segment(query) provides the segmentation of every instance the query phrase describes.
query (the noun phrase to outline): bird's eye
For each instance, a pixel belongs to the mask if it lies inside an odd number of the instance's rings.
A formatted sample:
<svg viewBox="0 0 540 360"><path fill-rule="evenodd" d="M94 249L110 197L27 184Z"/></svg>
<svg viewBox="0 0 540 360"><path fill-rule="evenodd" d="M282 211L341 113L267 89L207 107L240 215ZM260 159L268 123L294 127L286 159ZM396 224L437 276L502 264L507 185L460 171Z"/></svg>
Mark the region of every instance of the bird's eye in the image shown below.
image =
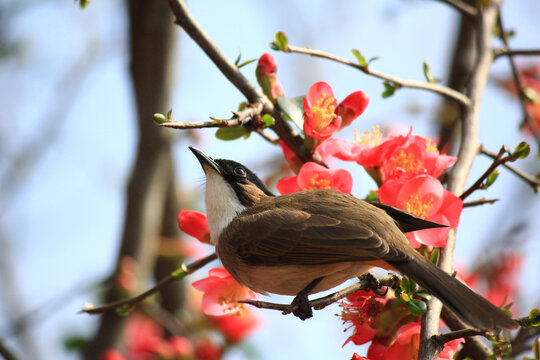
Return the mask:
<svg viewBox="0 0 540 360"><path fill-rule="evenodd" d="M241 177L246 177L247 175L247 174L244 168L240 167L238 167L234 169L234 171L235 175Z"/></svg>

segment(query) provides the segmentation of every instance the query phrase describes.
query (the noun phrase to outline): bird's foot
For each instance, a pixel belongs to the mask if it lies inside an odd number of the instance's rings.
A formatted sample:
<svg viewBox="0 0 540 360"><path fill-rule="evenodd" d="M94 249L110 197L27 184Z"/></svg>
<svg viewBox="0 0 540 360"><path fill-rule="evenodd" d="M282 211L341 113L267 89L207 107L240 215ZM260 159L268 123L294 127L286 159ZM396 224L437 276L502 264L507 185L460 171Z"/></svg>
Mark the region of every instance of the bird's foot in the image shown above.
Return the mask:
<svg viewBox="0 0 540 360"><path fill-rule="evenodd" d="M313 311L309 300L306 294L298 294L293 300L290 306L294 315L302 320L305 320L313 316Z"/></svg>
<svg viewBox="0 0 540 360"><path fill-rule="evenodd" d="M383 288L378 279L374 277L371 273L370 274L369 272L359 277L360 280L368 282L368 285L365 290L367 291L371 290L372 291L376 294L381 296L385 296L388 292L388 288Z"/></svg>

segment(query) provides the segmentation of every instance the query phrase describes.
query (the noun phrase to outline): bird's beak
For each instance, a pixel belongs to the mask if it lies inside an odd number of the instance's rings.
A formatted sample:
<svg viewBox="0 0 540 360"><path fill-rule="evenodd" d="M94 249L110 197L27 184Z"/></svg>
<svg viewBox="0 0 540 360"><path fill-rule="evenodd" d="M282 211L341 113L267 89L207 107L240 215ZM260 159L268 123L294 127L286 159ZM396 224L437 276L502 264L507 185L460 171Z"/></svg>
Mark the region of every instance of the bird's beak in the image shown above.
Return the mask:
<svg viewBox="0 0 540 360"><path fill-rule="evenodd" d="M191 147L188 148L192 151L199 161L205 172L206 173L207 168L211 168L221 175L225 175L225 172L223 168L218 164L209 156L202 151L194 147L189 146Z"/></svg>

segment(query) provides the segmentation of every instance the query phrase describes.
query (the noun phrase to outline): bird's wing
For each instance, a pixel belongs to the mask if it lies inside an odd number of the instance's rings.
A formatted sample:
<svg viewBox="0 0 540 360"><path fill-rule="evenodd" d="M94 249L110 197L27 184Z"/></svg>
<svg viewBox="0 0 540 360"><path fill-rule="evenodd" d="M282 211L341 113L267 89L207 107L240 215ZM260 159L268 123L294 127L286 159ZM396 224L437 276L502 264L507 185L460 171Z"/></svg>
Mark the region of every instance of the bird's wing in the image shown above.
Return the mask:
<svg viewBox="0 0 540 360"><path fill-rule="evenodd" d="M441 224L434 222L428 221L413 215L400 209L383 203L377 202L368 201L369 204L385 211L389 216L393 218L400 230L405 233L407 232L420 230L424 229L437 228L448 227L448 225Z"/></svg>
<svg viewBox="0 0 540 360"><path fill-rule="evenodd" d="M227 244L234 253L246 263L254 265L309 265L350 261L366 261L383 259L387 260L400 261L404 260L403 254L395 249L391 249L385 241L374 233L371 229L360 222L343 222L338 218L328 214L315 214L300 210L278 208L250 214L241 215L230 223L228 230L224 234L228 239L221 238L220 243Z"/></svg>

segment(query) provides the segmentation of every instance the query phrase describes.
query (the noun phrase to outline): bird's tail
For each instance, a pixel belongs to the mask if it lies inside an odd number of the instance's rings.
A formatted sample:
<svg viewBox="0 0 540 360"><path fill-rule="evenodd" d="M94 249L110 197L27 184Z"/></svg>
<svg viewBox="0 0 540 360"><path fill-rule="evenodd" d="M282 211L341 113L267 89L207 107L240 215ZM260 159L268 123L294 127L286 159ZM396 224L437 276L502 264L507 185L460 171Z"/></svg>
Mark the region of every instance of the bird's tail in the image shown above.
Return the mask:
<svg viewBox="0 0 540 360"><path fill-rule="evenodd" d="M391 262L390 264L405 275L409 277L416 282L423 288L436 297L453 312L463 320L474 327L484 330L505 329L513 329L519 325L504 312L476 293L457 279L451 276L419 254L419 255L414 261L400 262Z"/></svg>

